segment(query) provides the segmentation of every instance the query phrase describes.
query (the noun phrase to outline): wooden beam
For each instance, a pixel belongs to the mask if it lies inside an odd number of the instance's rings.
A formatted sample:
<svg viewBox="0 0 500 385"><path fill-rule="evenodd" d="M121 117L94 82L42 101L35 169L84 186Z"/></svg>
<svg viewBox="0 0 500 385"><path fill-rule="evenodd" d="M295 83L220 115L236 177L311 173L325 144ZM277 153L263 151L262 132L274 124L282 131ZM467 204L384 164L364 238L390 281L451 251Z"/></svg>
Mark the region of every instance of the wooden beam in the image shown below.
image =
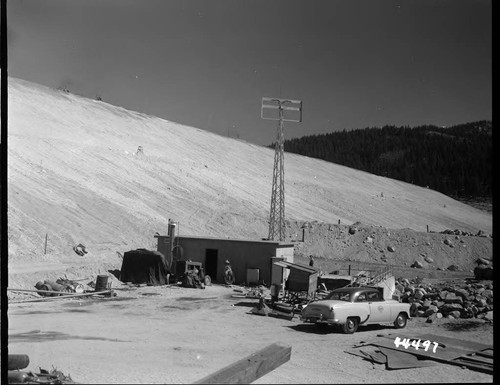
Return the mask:
<svg viewBox="0 0 500 385"><path fill-rule="evenodd" d="M32 302L41 302L55 300L70 298L89 296L109 294L113 292L113 290L107 290L103 291L95 292L82 293L62 295L46 297L28 300L16 301L9 302L9 304L14 304ZM62 293L60 292L56 292L50 291L50 293ZM16 290L12 289L12 291L19 291L21 290ZM40 290L37 291L40 292Z"/></svg>
<svg viewBox="0 0 500 385"><path fill-rule="evenodd" d="M247 384L251 383L257 379L270 372L289 360L291 355L291 346L283 346L276 344L272 344L267 347L243 359L197 381L196 384Z"/></svg>

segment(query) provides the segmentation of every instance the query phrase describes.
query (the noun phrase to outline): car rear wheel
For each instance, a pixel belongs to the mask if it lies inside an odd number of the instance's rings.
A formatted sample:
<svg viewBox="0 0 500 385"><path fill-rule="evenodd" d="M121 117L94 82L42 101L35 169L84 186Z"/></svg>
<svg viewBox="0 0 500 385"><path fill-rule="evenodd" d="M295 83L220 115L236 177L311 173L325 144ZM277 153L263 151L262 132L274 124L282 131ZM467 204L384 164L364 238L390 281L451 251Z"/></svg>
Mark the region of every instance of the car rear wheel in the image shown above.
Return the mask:
<svg viewBox="0 0 500 385"><path fill-rule="evenodd" d="M407 323L407 315L404 313L399 313L394 323L395 328L399 329L405 327Z"/></svg>
<svg viewBox="0 0 500 385"><path fill-rule="evenodd" d="M357 331L359 323L358 319L354 317L348 317L345 324L343 324L342 328L343 332L347 334L351 334Z"/></svg>

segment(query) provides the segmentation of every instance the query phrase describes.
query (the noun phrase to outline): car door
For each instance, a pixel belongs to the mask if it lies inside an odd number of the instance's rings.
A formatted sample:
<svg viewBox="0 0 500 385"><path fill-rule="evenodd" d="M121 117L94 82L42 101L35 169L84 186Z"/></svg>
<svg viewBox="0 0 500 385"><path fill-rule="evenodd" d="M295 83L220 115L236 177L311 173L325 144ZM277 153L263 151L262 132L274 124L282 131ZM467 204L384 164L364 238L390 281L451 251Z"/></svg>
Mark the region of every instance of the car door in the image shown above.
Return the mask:
<svg viewBox="0 0 500 385"><path fill-rule="evenodd" d="M354 295L353 299L352 310L349 315L352 316L358 316L360 319L360 323L362 324L366 322L370 322L370 310L365 290Z"/></svg>
<svg viewBox="0 0 500 385"><path fill-rule="evenodd" d="M370 309L370 314L369 323L378 323L389 322L391 317L390 311L390 307L388 305L383 299L378 291L372 291L367 293L367 299Z"/></svg>

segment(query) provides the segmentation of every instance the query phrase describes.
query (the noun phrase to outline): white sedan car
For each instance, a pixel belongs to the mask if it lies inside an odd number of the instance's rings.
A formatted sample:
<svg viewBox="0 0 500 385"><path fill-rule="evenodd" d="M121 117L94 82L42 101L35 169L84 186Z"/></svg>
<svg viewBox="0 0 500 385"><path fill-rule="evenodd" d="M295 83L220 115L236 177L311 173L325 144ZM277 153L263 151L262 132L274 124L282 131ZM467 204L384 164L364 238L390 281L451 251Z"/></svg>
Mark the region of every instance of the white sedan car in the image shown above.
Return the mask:
<svg viewBox="0 0 500 385"><path fill-rule="evenodd" d="M301 320L307 323L314 323L319 326L323 326L332 324L341 326L344 333L351 334L357 331L359 325L363 325L387 323L393 323L396 328L404 328L410 318L410 303L401 303L393 299L385 300L381 292L378 288L372 287L345 287L331 291L324 299L308 304L302 311L301 316Z"/></svg>

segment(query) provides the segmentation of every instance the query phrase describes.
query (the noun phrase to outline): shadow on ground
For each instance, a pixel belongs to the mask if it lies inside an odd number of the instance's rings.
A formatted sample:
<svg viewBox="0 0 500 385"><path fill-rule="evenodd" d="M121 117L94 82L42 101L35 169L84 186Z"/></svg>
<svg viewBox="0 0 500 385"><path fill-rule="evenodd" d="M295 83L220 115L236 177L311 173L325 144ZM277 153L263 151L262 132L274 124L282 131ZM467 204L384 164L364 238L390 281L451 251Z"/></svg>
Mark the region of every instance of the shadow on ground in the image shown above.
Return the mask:
<svg viewBox="0 0 500 385"><path fill-rule="evenodd" d="M444 329L451 331L467 331L487 327L487 323L483 321L478 322L478 320L460 320L460 322L451 322L441 325Z"/></svg>
<svg viewBox="0 0 500 385"><path fill-rule="evenodd" d="M329 334L331 333L344 334L339 326L330 325L320 326L313 324L300 324L296 325L286 326L296 331L307 333L320 334ZM389 326L377 325L368 325L359 327L355 334L361 334L372 331L387 330L394 330L394 327Z"/></svg>
<svg viewBox="0 0 500 385"><path fill-rule="evenodd" d="M130 342L130 341L88 336L78 336L54 331L50 331L32 330L33 331L9 335L9 341L14 342L42 342L46 341L67 340L73 339L88 340L99 340L103 341L124 342Z"/></svg>
<svg viewBox="0 0 500 385"><path fill-rule="evenodd" d="M232 305L236 306L247 307L252 307L252 308L257 306L259 304L255 302L239 302Z"/></svg>

